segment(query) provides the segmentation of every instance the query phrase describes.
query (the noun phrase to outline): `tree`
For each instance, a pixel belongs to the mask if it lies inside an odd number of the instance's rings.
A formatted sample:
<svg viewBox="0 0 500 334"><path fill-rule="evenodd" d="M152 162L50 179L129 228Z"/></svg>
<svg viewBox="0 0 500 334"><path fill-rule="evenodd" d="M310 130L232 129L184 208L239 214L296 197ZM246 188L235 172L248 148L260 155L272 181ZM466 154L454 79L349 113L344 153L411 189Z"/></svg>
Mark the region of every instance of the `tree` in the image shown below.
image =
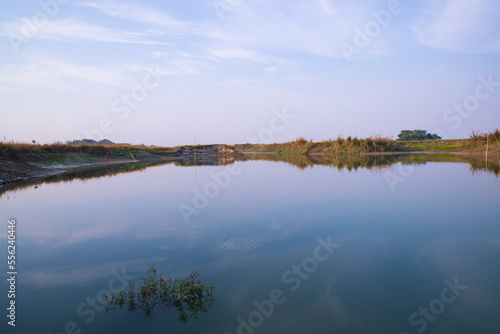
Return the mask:
<svg viewBox="0 0 500 334"><path fill-rule="evenodd" d="M416 129L414 130L402 130L400 134L398 135L399 141L421 140L434 140L441 139L441 137L436 134L427 133L427 131L425 130Z"/></svg>

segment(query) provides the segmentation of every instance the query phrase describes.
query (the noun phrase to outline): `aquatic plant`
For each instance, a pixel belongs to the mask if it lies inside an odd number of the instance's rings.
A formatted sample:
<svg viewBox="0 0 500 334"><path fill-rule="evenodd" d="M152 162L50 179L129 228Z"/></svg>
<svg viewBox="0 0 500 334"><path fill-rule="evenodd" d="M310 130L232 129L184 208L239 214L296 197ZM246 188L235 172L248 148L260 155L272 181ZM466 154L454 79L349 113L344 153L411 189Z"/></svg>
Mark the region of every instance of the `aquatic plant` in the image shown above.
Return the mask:
<svg viewBox="0 0 500 334"><path fill-rule="evenodd" d="M198 314L207 312L215 302L214 289L213 285L206 283L202 283L199 277L199 273L195 271L183 278L164 278L160 273L159 277L153 264L148 272L147 276L143 277L143 281L138 290L136 292L134 282L130 281L128 288L123 288L116 294L107 297L108 301L108 306L107 311L125 307L130 311L138 309L142 310L146 318L152 318L152 312L156 306L167 308L174 308L179 312L178 320L185 324L190 318L198 319Z"/></svg>

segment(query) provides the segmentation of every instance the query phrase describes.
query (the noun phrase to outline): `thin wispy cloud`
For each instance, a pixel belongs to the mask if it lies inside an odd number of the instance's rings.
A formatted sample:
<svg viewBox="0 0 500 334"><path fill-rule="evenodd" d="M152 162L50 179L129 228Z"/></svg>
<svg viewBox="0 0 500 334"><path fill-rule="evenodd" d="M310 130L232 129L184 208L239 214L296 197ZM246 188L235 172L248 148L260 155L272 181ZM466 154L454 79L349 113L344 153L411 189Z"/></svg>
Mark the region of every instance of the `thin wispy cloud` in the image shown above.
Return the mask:
<svg viewBox="0 0 500 334"><path fill-rule="evenodd" d="M210 52L212 54L218 57L228 59L253 59L257 54L256 52L252 50L234 49L226 49L224 50L214 50Z"/></svg>
<svg viewBox="0 0 500 334"><path fill-rule="evenodd" d="M35 35L27 37L30 39L35 39L56 40L66 42L75 42L86 41L116 43L164 45L168 44L151 38L157 37L157 33L150 31L143 31L123 30L115 28L104 27L83 22L75 18L67 18L58 20L50 20L47 25L39 29ZM8 36L24 36L23 29L25 22L22 18L19 20L5 24L1 30L1 35Z"/></svg>
<svg viewBox="0 0 500 334"><path fill-rule="evenodd" d="M77 3L76 5L87 7L94 8L105 14L112 16L137 22L148 25L178 30L182 30L188 26L188 24L173 18L165 12L148 8L134 4L114 3L106 3L86 2L84 3Z"/></svg>
<svg viewBox="0 0 500 334"><path fill-rule="evenodd" d="M425 13L412 28L419 42L430 47L456 52L469 53L496 53L500 52L500 22L497 15L500 11L500 2L492 0L478 0L474 1L466 0L455 0L447 2L445 6L440 7L439 4L435 4L430 8ZM429 16L429 12L437 14Z"/></svg>
<svg viewBox="0 0 500 334"><path fill-rule="evenodd" d="M106 66L92 66L50 61L39 61L37 62L32 62L21 65L15 64L8 64L0 67L0 91L18 90L36 87L40 87L64 89L69 88L65 84L68 80L72 80L74 85L80 82L84 84L92 83L97 90L99 86L114 88L129 88L137 83L148 69L151 69L154 65L144 63L130 64L122 64ZM174 72L165 68L161 68L156 65L155 70L158 74L165 77L174 74L181 74L182 72Z"/></svg>
<svg viewBox="0 0 500 334"><path fill-rule="evenodd" d="M372 134L374 129L388 135L410 126L432 129L449 127L442 115L447 108L465 100L461 94L477 84L472 78L492 76L495 84L500 78L496 57L500 56L500 2L496 0L399 0L400 10L387 17L391 0L350 1L338 0L303 0L221 1L228 5L222 19L213 6L213 0L197 1L76 0L67 2L30 36L25 36L28 24L43 16L42 5L23 6L20 2L5 2L0 20L0 41L4 47L0 55L0 99L11 106L11 124L24 121L15 115L30 114L31 110L14 99L24 94L31 101L54 111L54 117L66 117L62 110L68 109L57 100L49 97L49 93L71 92L66 98L77 98L78 107L86 105L80 119L96 125L97 110L108 110L110 106L97 104L129 90L143 80L146 66L158 67L167 78L143 107L147 112L137 119L147 129L147 122L162 124L166 102L171 110L183 110L175 115L175 122L190 124L193 119L207 119L206 142L240 141L240 134L227 134L227 126L238 118L235 109L242 113L242 119L261 122L255 111L284 105L308 115L309 122L301 122L295 135L319 139L329 138L341 130L346 134L364 136ZM123 122L117 130L131 136L127 141L174 145L184 144L187 138L181 129L174 129L167 139L154 131L140 132ZM496 112L498 93L497 89L490 100L481 102L481 112L473 113L458 131L448 131L448 136L463 136L491 119L492 126L498 119ZM51 128L49 132L39 132L40 139L60 141L60 128ZM18 140L33 139L29 129L20 128ZM357 48L350 62L343 47L347 44ZM228 120L224 127L209 120L218 118ZM232 96L233 91L241 91L241 97L228 104ZM22 38L21 42L11 41L14 34ZM47 94L37 95L37 88L43 88ZM210 95L210 103L202 102L204 95ZM434 86L442 88L439 95L434 94ZM411 123L418 115L420 123ZM375 118L374 109L381 114ZM462 53L456 58L451 53ZM0 130L10 131L5 125ZM85 99L95 95L96 99Z"/></svg>
<svg viewBox="0 0 500 334"><path fill-rule="evenodd" d="M372 6L365 4L346 4L338 1L332 2L321 0L312 4L308 1L298 1L284 4L277 2L245 2L232 13L232 17L224 22L218 29L218 33L212 33L213 40L219 42L223 45L238 44L245 48L270 51L277 50L288 53L293 51L311 55L340 59L345 58L339 46L343 42L352 42L355 27L364 25L369 18L369 13ZM372 51L369 47L365 52L369 55ZM380 39L384 39L383 35Z"/></svg>
<svg viewBox="0 0 500 334"><path fill-rule="evenodd" d="M39 63L30 63L22 65L17 65L11 64L0 67L0 90L12 90L36 87L63 88L65 82L70 79L72 80L76 79L81 81L104 85L112 87L121 87L132 79L121 71L108 67L88 66L84 66L53 62L49 63Z"/></svg>
<svg viewBox="0 0 500 334"><path fill-rule="evenodd" d="M160 58L165 57L169 55L169 52L163 51L153 51L152 53L152 57L156 58Z"/></svg>
<svg viewBox="0 0 500 334"><path fill-rule="evenodd" d="M333 14L335 10L329 0L315 0L315 1L320 7L324 12L325 14L329 15Z"/></svg>

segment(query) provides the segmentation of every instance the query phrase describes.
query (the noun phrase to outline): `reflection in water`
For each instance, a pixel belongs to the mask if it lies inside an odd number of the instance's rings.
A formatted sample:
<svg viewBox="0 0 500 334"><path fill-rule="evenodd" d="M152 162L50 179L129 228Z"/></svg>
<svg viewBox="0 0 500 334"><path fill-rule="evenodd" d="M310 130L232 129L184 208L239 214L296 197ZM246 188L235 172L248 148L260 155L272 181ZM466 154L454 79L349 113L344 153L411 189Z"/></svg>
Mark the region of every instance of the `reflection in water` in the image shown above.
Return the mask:
<svg viewBox="0 0 500 334"><path fill-rule="evenodd" d="M468 163L472 174L476 174L481 171L492 173L498 178L500 174L500 160L494 159L485 160L484 156L425 155L414 154L396 155L366 155L362 156L344 155L291 155L269 154L247 154L233 157L213 157L195 160L190 157L182 160L165 162L142 161L120 165L111 165L89 166L73 169L64 173L22 184L11 184L0 188L0 196L10 191L28 188L45 183L70 182L74 180L84 180L118 175L124 173L137 172L155 166L160 166L168 164L174 164L180 167L207 166L227 165L239 161L261 160L287 163L295 166L301 170L317 165L328 166L341 170L355 171L361 168L380 171L391 168L393 164L400 163L410 165L424 165L429 162L445 162Z"/></svg>
<svg viewBox="0 0 500 334"><path fill-rule="evenodd" d="M131 173L139 165L105 166L114 174L103 171L100 178L90 179L92 172L79 174L76 182L63 182L33 186L0 203L0 211L19 220L18 235L21 247L23 271L18 284L23 288L17 300L22 307L23 317L17 329L20 333L61 333L74 320L83 333L101 334L128 333L273 333L416 333L420 326L414 326L407 319L422 306L440 307L434 301L443 289L443 280L455 280L471 287L428 326L426 333L498 333L500 278L500 226L498 222L500 188L490 176L490 204L485 200L484 160L446 156L379 156L344 159L317 156L292 158L267 155L261 159L276 160L238 162L243 171L187 225L178 209L181 203L192 205L195 191L214 181L212 176L225 170L225 166L198 167L198 181L194 176L194 168L174 163ZM300 278L301 285L267 317L256 306L270 299L270 291L286 288L282 273L298 265L309 263L318 237L330 235L343 244L334 261L326 261L313 272L302 271L287 278ZM162 306L159 291L160 273L187 278L192 269L199 269L201 280L217 287L217 302L212 302L213 295L193 294L193 298L176 303L174 298ZM393 191L385 181L386 172L413 166L415 172ZM134 312L128 312L130 287L127 278L149 276L144 296L151 297L150 303L140 307L142 280L135 279L133 302ZM115 301L119 301L118 284L124 287L122 299L117 305L108 304L101 291L115 291ZM262 315L262 324L257 328L243 326L240 320L252 314L254 323L260 322L257 312ZM147 271L153 262L157 273ZM488 174L493 169L489 157ZM8 289L6 280L0 287ZM107 307L116 309L105 314Z"/></svg>
<svg viewBox="0 0 500 334"><path fill-rule="evenodd" d="M424 165L428 162L444 162L467 163L471 164L471 172L476 173L483 170L494 173L497 178L500 174L500 162L495 159L487 161L487 167L484 156L465 156L443 155L425 155L415 154L411 155L407 154L403 155L371 155L357 156L335 155L288 155L262 154L253 154L245 156L244 160L260 160L280 162L284 162L295 166L301 170L318 165L328 166L337 168L339 171L344 170L352 171L361 168L382 170L389 168L393 164L400 162L403 164L420 165Z"/></svg>
<svg viewBox="0 0 500 334"><path fill-rule="evenodd" d="M155 268L153 264L148 272L148 276L144 277L142 284L137 292L135 291L134 282L130 282L127 289L123 289L116 295L112 294L108 302L108 310L112 310L126 306L129 311L133 311L138 308L143 311L146 318L152 319L152 313L156 305L167 308L174 308L179 312L178 319L180 322L185 323L192 318L197 319L199 314L207 312L213 305L215 301L214 288L211 284L201 282L198 272L193 272L188 276L184 278L164 278L161 274L157 277Z"/></svg>

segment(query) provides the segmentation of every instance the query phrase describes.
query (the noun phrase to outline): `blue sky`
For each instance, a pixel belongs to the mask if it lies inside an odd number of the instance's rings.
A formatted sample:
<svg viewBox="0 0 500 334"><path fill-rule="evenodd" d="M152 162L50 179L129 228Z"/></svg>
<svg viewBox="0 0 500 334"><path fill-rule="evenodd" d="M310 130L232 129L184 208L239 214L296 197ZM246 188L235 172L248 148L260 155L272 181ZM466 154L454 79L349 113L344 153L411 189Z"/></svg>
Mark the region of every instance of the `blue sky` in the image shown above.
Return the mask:
<svg viewBox="0 0 500 334"><path fill-rule="evenodd" d="M0 137L7 140L48 143L88 137L138 144L171 146L185 144L200 143L284 142L301 136L317 141L349 135L363 137L378 134L395 137L403 129L426 129L448 138L467 137L472 130L486 131L488 120L492 129L500 126L500 2L495 0L396 0L386 1L292 0L122 1L21 0L2 2L0 14ZM286 115L286 121L276 120L277 114Z"/></svg>

